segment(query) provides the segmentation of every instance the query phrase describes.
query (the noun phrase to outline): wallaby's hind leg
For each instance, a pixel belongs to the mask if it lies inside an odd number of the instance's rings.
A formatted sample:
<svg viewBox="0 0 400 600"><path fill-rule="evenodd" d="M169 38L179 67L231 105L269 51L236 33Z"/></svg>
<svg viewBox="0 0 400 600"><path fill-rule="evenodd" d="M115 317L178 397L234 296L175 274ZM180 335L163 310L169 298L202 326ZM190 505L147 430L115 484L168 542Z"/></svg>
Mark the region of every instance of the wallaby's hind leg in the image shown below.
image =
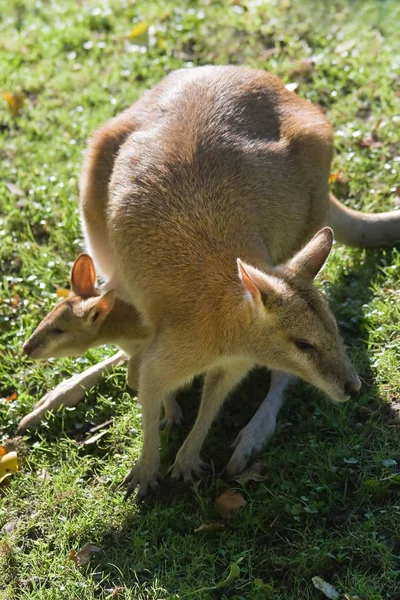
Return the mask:
<svg viewBox="0 0 400 600"><path fill-rule="evenodd" d="M114 166L115 159L121 146L136 127L136 121L131 107L110 121L105 125L96 131L89 141L86 149L84 163L80 183L80 201L81 219L88 252L92 257L98 270L105 281L111 279L114 274L114 262L110 247L106 223L106 214L108 202L108 188Z"/></svg>
<svg viewBox="0 0 400 600"><path fill-rule="evenodd" d="M83 399L86 392L99 382L104 374L112 372L116 367L127 360L127 356L122 352L118 352L117 354L93 366L82 373L77 374L61 383L55 388L46 394L35 406L34 410L29 414L23 418L19 425L18 432L21 434L34 425L40 422L47 411L56 409L62 405L70 407L75 406L79 401Z"/></svg>
<svg viewBox="0 0 400 600"><path fill-rule="evenodd" d="M274 433L275 429L277 416L285 398L285 391L290 382L294 381L295 377L291 375L277 371L272 371L271 382L269 391L258 410L250 421L240 432L232 446L236 448L227 466L227 474L232 479L244 470L249 459L254 455L261 451L263 447Z"/></svg>
<svg viewBox="0 0 400 600"><path fill-rule="evenodd" d="M205 379L204 384L199 412L193 428L177 454L175 462L172 468L172 477L175 479L183 478L185 483L191 483L193 480L193 473L198 476L202 474L202 470L205 466L200 457L200 451L208 431L219 409L228 395L245 376L253 365L247 361L242 361L225 368L214 369L208 372Z"/></svg>

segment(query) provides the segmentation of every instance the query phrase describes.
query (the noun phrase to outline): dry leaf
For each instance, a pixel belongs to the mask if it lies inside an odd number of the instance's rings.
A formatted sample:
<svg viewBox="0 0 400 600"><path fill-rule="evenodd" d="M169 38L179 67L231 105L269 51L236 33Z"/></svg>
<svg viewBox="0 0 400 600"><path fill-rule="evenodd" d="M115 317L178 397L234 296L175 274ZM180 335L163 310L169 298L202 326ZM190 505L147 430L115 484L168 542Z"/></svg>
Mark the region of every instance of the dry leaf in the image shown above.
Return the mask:
<svg viewBox="0 0 400 600"><path fill-rule="evenodd" d="M101 552L102 548L93 545L87 542L81 549L78 553L73 549L69 554L69 558L74 561L77 566L81 566L89 562L91 558L91 554Z"/></svg>
<svg viewBox="0 0 400 600"><path fill-rule="evenodd" d="M257 461L247 469L240 474L236 479L237 482L244 486L250 481L259 482L265 481L268 479L268 475L262 474L265 469L266 465L261 461Z"/></svg>
<svg viewBox="0 0 400 600"><path fill-rule="evenodd" d="M3 97L7 103L10 111L14 117L18 116L22 109L24 105L25 101L25 96L21 93L17 93L13 94L6 92L2 92Z"/></svg>
<svg viewBox="0 0 400 600"><path fill-rule="evenodd" d="M70 292L71 291L65 288L56 288L56 296L59 298L66 298L69 296Z"/></svg>
<svg viewBox="0 0 400 600"><path fill-rule="evenodd" d="M199 527L194 530L194 532L211 532L220 530L225 529L225 525L221 524L223 523L218 523L214 522L214 523L205 524L201 524Z"/></svg>
<svg viewBox="0 0 400 600"><path fill-rule="evenodd" d="M312 578L312 582L315 588L322 592L328 599L333 600L338 600L340 596L339 592L330 584L325 581L317 576Z"/></svg>
<svg viewBox="0 0 400 600"><path fill-rule="evenodd" d="M5 184L10 193L16 196L23 196L25 195L23 191L16 185L12 183L8 182L5 183L7 184Z"/></svg>
<svg viewBox="0 0 400 600"><path fill-rule="evenodd" d="M4 481L13 473L18 471L19 467L18 459L17 454L15 451L8 452L2 445L1 447L0 472L0 485Z"/></svg>
<svg viewBox="0 0 400 600"><path fill-rule="evenodd" d="M44 468L43 467L38 478L40 480L38 481L46 482L50 480L51 478L50 473L49 475L48 471Z"/></svg>
<svg viewBox="0 0 400 600"><path fill-rule="evenodd" d="M308 59L303 59L301 62L296 65L292 71L290 71L289 76L294 78L296 77L303 76L308 74L312 71L314 67L314 63L312 60Z"/></svg>
<svg viewBox="0 0 400 600"><path fill-rule="evenodd" d="M126 591L126 588L122 587L121 585L110 590L106 590L110 592L109 597L110 599L114 598L118 598L122 593Z"/></svg>
<svg viewBox="0 0 400 600"><path fill-rule="evenodd" d="M241 507L245 506L247 503L243 496L234 489L230 489L223 493L216 499L215 504L216 510L224 517L228 519L232 518L234 511Z"/></svg>
<svg viewBox="0 0 400 600"><path fill-rule="evenodd" d="M5 398L5 402L9 402L14 401L18 398L18 396L17 392L13 392L13 393Z"/></svg>
<svg viewBox="0 0 400 600"><path fill-rule="evenodd" d="M5 534L9 534L9 535L13 533L15 529L18 522L18 519L13 519L7 523L2 527L1 532L1 533Z"/></svg>
<svg viewBox="0 0 400 600"><path fill-rule="evenodd" d="M0 445L0 460L8 451L4 446Z"/></svg>
<svg viewBox="0 0 400 600"><path fill-rule="evenodd" d="M131 39L135 39L137 42L137 38L139 38L143 36L147 33L148 29L148 23L144 22L139 22L134 25L129 34L129 38Z"/></svg>
<svg viewBox="0 0 400 600"><path fill-rule="evenodd" d="M356 142L357 145L362 148L380 148L384 145L377 138L375 134L370 132L371 133L368 133L361 139Z"/></svg>

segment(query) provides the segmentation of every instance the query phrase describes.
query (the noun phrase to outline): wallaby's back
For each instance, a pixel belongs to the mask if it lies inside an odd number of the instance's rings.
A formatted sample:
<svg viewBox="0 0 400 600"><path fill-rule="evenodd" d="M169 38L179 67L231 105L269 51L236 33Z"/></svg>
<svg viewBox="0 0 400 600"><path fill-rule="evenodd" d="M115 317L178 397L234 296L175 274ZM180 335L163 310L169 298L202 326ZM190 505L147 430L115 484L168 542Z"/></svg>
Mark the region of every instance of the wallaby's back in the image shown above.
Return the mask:
<svg viewBox="0 0 400 600"><path fill-rule="evenodd" d="M215 278L231 278L237 255L249 262L276 264L287 259L309 239L325 220L329 203L327 186L331 156L331 129L320 110L286 90L279 79L267 73L237 67L204 67L197 69L174 72L145 98L152 108L142 126L131 134L122 147L115 164L110 187L109 222L113 248L126 284L140 305L148 307L157 302L157 293L176 302L177 289L189 293L188 281L203 280L202 271L213 269Z"/></svg>

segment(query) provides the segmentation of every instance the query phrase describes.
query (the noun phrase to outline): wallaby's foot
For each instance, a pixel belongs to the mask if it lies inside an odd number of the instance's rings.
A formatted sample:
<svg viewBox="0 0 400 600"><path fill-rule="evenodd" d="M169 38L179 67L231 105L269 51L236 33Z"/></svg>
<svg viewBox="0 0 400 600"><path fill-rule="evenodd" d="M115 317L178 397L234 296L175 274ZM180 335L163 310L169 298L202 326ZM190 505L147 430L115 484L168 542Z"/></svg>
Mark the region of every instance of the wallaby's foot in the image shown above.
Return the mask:
<svg viewBox="0 0 400 600"><path fill-rule="evenodd" d="M199 478L204 478L211 469L208 464L201 460L199 455L188 456L183 453L178 452L174 463L170 470L171 472L171 479L178 481L182 478L186 485L192 485L194 482L194 477Z"/></svg>
<svg viewBox="0 0 400 600"><path fill-rule="evenodd" d="M249 460L260 452L275 431L275 420L271 420L267 423L259 423L257 427L251 422L241 430L232 445L235 450L226 468L227 475L229 479L233 479L239 475L247 466Z"/></svg>
<svg viewBox="0 0 400 600"><path fill-rule="evenodd" d="M160 424L160 428L163 429L165 428L170 429L176 426L181 426L183 419L183 413L181 408L177 402L174 397L170 396L164 404L164 416Z"/></svg>
<svg viewBox="0 0 400 600"><path fill-rule="evenodd" d="M55 410L62 405L71 407L75 405L84 398L86 390L79 382L77 376L74 376L69 379L64 381L46 394L34 405L34 410L22 419L18 427L18 434L22 434L31 427L40 423L47 411Z"/></svg>
<svg viewBox="0 0 400 600"><path fill-rule="evenodd" d="M154 493L158 493L159 489L159 481L161 477L158 471L150 469L148 465L139 460L132 468L123 481L123 485L127 485L127 491L123 500L127 500L138 486L138 491L136 497L136 501L139 505L148 494L151 489Z"/></svg>

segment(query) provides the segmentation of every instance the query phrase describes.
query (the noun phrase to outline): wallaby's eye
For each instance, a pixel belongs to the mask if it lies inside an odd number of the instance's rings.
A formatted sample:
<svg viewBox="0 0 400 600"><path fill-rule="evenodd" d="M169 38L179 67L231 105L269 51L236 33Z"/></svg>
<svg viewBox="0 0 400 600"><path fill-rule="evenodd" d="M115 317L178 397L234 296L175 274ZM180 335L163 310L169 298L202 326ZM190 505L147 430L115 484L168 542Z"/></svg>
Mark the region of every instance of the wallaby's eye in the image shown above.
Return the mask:
<svg viewBox="0 0 400 600"><path fill-rule="evenodd" d="M294 340L294 342L297 348L305 352L309 352L314 350L316 348L313 345L303 340Z"/></svg>
<svg viewBox="0 0 400 600"><path fill-rule="evenodd" d="M53 328L51 331L51 333L56 335L60 335L64 333L64 330L63 330L59 328Z"/></svg>

